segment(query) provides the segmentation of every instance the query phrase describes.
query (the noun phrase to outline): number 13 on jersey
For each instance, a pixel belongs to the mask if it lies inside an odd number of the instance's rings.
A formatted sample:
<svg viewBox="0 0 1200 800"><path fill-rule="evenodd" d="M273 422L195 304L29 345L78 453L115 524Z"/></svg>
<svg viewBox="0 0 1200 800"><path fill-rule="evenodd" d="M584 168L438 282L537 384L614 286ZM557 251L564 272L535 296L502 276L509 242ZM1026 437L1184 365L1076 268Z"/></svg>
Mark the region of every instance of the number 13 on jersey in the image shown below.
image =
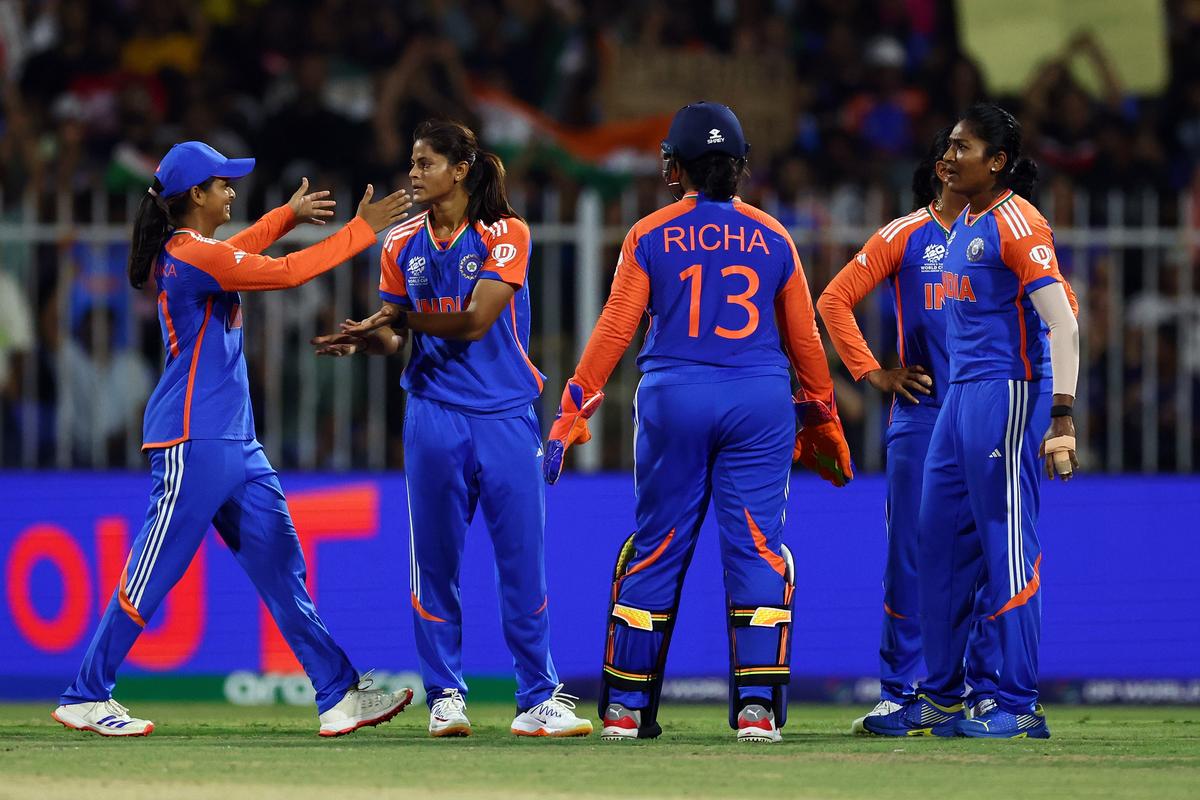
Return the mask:
<svg viewBox="0 0 1200 800"><path fill-rule="evenodd" d="M757 330L759 321L759 310L751 300L759 289L760 281L757 272L750 267L741 265L732 265L721 269L721 276L727 280L721 283L728 283L730 279L743 278L746 283L745 291L738 293L731 293L726 296L725 302L732 305L740 306L747 313L747 322L740 328L732 330L719 325L714 328L715 335L728 339L742 339L751 335ZM695 264L682 271L679 275L680 281L690 281L690 302L688 332L689 337L698 338L700 334L700 310L703 287L703 268L701 264Z"/></svg>

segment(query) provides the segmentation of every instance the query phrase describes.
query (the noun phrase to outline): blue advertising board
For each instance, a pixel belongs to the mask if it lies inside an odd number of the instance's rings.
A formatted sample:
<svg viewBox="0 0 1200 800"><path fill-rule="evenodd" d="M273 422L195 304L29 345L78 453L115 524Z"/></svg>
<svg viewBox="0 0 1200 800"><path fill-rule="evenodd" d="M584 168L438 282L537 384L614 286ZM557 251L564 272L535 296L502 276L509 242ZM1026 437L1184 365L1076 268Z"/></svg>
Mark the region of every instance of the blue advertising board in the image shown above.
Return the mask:
<svg viewBox="0 0 1200 800"><path fill-rule="evenodd" d="M1200 686L1200 581L1195 576L1200 560L1200 479L1083 476L1067 485L1044 483L1041 520L1044 625L1041 670L1044 681L1159 680ZM4 584L0 617L0 698L52 696L70 681L127 557L129 544L145 516L150 477L134 473L9 473L0 474L0 568ZM308 474L282 476L307 556L310 586L322 616L360 670L414 671L408 575L408 520L404 479L400 474ZM882 478L861 478L840 491L803 473L793 475L786 530L797 568L793 671L797 681L867 680L876 675L884 543ZM299 671L249 583L216 535L210 533L191 569L169 597L133 651L123 675L227 675L232 672L287 673ZM618 547L633 528L631 475L568 476L547 492L547 548L553 652L561 676L594 682L598 676L610 575ZM673 678L723 678L727 669L723 591L714 525L709 518L688 577L668 670ZM465 669L472 675L510 676L512 663L499 628L491 545L479 519L469 535L462 571Z"/></svg>

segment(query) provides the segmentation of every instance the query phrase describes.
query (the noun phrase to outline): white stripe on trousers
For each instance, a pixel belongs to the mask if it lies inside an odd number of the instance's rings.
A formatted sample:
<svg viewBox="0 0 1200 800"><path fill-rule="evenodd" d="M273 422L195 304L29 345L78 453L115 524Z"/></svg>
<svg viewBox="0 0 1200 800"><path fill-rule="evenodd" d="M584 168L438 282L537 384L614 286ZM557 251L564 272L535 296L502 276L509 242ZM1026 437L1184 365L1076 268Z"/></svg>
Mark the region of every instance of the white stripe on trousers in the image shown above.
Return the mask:
<svg viewBox="0 0 1200 800"><path fill-rule="evenodd" d="M126 590L126 594L135 609L139 606L170 524L183 481L184 465L183 452L184 442L165 451L164 494L159 503L155 521L139 559L138 567Z"/></svg>
<svg viewBox="0 0 1200 800"><path fill-rule="evenodd" d="M1020 468L1028 400L1028 385L1026 381L1009 380L1009 413L1006 429L1005 452L1006 504L1006 538L1010 587L1010 597L1016 596L1026 585L1023 550Z"/></svg>
<svg viewBox="0 0 1200 800"><path fill-rule="evenodd" d="M420 603L421 598L420 583L420 572L415 549L415 527L413 521L411 495L407 475L405 478L406 500L408 504L408 514L410 526L410 590Z"/></svg>

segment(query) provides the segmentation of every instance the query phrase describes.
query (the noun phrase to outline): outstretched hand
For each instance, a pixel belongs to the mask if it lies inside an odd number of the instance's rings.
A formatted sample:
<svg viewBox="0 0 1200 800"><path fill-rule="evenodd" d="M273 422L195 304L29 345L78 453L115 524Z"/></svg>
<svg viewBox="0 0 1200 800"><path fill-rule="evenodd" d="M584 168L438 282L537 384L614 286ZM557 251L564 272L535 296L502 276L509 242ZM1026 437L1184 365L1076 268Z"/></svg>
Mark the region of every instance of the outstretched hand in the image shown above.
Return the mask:
<svg viewBox="0 0 1200 800"><path fill-rule="evenodd" d="M332 194L327 190L308 193L309 183L308 178L304 177L295 193L290 198L288 203L295 215L297 222L319 225L326 225L326 218L333 216L336 201L327 198Z"/></svg>
<svg viewBox="0 0 1200 800"><path fill-rule="evenodd" d="M374 314L360 321L349 319L344 320L340 326L341 333L356 337L363 337L380 328L391 325L400 314L399 310L390 305L382 308Z"/></svg>
<svg viewBox="0 0 1200 800"><path fill-rule="evenodd" d="M412 201L408 194L407 190L401 189L373 203L371 201L374 195L373 185L368 184L357 209L357 215L370 225L376 233L386 229L407 216L407 211L412 205Z"/></svg>
<svg viewBox="0 0 1200 800"><path fill-rule="evenodd" d="M310 341L316 355L338 357L346 356L367 351L368 344L364 338L344 333L335 333L313 337Z"/></svg>

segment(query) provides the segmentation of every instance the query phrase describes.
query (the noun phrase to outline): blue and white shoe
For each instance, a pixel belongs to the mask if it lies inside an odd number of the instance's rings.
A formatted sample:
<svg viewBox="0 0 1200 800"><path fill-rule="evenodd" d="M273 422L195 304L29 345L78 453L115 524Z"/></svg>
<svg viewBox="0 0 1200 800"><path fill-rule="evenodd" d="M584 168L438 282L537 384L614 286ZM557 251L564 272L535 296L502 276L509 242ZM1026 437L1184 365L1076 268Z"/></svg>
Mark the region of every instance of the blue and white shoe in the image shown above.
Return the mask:
<svg viewBox="0 0 1200 800"><path fill-rule="evenodd" d="M933 702L925 695L921 693L916 699L895 712L880 716L867 716L863 722L864 729L872 734L888 736L940 736L951 737L955 735L955 724L965 719L964 708L961 703L950 706L942 706Z"/></svg>
<svg viewBox="0 0 1200 800"><path fill-rule="evenodd" d="M1050 732L1046 722L1043 708L1039 703L1032 713L1014 715L996 706L978 717L959 721L954 725L956 735L974 738L1027 738L1050 739Z"/></svg>

